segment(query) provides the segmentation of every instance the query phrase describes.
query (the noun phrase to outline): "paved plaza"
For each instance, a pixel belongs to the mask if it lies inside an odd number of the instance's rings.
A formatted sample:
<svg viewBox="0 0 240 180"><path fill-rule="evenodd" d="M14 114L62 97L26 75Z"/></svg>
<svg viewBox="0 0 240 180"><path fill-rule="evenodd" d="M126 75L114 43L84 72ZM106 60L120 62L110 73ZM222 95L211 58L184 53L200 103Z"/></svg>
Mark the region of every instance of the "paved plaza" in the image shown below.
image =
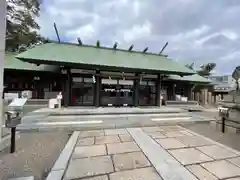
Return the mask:
<svg viewBox="0 0 240 180"><path fill-rule="evenodd" d="M72 150L66 169L60 169L64 172L63 177L64 180L82 179L80 180L171 180L215 180L219 179L240 180L240 152L237 151L197 134L180 126L161 126L159 127L148 127L120 129L110 129L86 131L74 132L76 141Z"/></svg>

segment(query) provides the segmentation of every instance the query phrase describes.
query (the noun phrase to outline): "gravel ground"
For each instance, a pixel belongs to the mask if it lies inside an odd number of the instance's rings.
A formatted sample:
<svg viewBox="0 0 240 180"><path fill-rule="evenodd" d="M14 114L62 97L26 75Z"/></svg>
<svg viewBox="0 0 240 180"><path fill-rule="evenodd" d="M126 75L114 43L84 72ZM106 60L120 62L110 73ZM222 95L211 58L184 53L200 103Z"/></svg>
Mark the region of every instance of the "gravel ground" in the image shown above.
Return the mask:
<svg viewBox="0 0 240 180"><path fill-rule="evenodd" d="M3 127L2 130L2 135L1 133L2 137L4 137L10 134L11 132L12 131L7 128Z"/></svg>
<svg viewBox="0 0 240 180"><path fill-rule="evenodd" d="M51 169L61 152L70 136L70 132L61 131L57 132L25 132L20 134L20 138L16 144L16 152L12 154L9 153L9 147L0 152L0 179L5 180L9 178L28 176L34 176L36 180L41 180L45 178Z"/></svg>
<svg viewBox="0 0 240 180"><path fill-rule="evenodd" d="M240 138L240 134L230 133L223 133L208 124L194 124L190 125L186 125L182 126L185 127L199 134L203 135L220 143L226 145L235 149L239 151L240 151L240 143L238 143Z"/></svg>

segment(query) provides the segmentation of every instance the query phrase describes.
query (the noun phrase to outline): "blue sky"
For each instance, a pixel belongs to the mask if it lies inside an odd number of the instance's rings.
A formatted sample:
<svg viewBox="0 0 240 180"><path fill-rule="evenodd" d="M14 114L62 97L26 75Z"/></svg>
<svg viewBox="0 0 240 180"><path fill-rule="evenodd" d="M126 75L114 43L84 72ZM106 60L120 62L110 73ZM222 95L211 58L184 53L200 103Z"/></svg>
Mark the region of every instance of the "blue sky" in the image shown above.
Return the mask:
<svg viewBox="0 0 240 180"><path fill-rule="evenodd" d="M149 47L149 51L158 53L167 41L170 43L164 52L172 59L185 64L194 62L197 69L203 63L213 62L218 63L214 73L219 74L231 74L235 67L240 65L239 54L240 56L240 40L239 42L240 30L239 20L240 14L240 0L44 0L41 9L40 16L38 20L41 27L40 33L43 35L52 39L56 39L53 24L56 21L62 41L77 42L76 38L80 37L85 44L95 44L96 40L100 40L102 45L112 47L114 42L118 42L120 48L127 48L134 43L134 50L142 50L146 47Z"/></svg>

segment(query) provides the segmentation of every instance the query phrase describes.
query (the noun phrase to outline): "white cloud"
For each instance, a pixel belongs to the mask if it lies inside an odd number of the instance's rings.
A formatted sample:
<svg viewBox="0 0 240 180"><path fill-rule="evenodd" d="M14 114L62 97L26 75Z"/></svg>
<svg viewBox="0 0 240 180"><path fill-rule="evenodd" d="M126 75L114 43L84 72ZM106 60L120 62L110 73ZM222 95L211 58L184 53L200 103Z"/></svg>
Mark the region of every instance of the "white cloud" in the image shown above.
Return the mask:
<svg viewBox="0 0 240 180"><path fill-rule="evenodd" d="M143 38L148 37L151 35L151 24L148 22L145 23L141 25L137 25L139 24L134 25L131 29L124 30L123 33L123 38L125 42L130 43L135 40Z"/></svg>
<svg viewBox="0 0 240 180"><path fill-rule="evenodd" d="M232 40L234 40L238 39L239 36L237 36L239 35L234 32L229 30L223 30L221 34L225 35L227 37Z"/></svg>
<svg viewBox="0 0 240 180"><path fill-rule="evenodd" d="M53 22L57 23L58 28L61 38L68 41L75 42L77 37L80 37L84 43L95 44L96 40L100 40L102 45L112 46L115 41L119 43L118 47L127 48L134 43L134 49L142 49L148 46L150 51L158 53L167 40L169 45L164 52L168 54L170 58L186 63L194 61L197 66L203 63L214 62L218 63L216 71L224 73L229 73L233 67L239 65L239 60L236 53L240 47L239 35L240 27L237 22L240 15L240 1L208 0L195 1L191 0L150 0L146 1L140 0L53 0L44 0L41 9L40 17L38 21L41 27L41 34L48 37L52 38L56 37L53 27Z"/></svg>
<svg viewBox="0 0 240 180"><path fill-rule="evenodd" d="M86 25L81 27L77 29L69 30L70 31L66 32L66 36L70 37L74 37L76 40L76 37L79 37L79 35L84 34L84 39L88 39L94 37L96 34L96 30L92 24L88 24Z"/></svg>

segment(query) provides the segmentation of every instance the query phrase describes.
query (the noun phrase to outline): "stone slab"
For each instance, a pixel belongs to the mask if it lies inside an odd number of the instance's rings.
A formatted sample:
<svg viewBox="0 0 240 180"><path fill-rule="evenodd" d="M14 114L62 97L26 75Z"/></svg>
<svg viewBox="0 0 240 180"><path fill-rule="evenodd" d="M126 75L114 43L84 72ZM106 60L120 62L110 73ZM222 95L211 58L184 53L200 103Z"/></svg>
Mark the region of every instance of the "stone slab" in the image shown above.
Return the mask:
<svg viewBox="0 0 240 180"><path fill-rule="evenodd" d="M71 161L70 162L64 178L66 180L70 180L80 178L89 177L93 176L102 175L113 172L113 166L112 161L110 156L100 156L98 157L92 157L80 159L74 159Z"/></svg>
<svg viewBox="0 0 240 180"><path fill-rule="evenodd" d="M124 153L131 152L140 151L140 149L135 142L123 142L123 143L107 144L108 155L109 154L115 154Z"/></svg>
<svg viewBox="0 0 240 180"><path fill-rule="evenodd" d="M164 139L156 139L157 142L165 149L174 149L187 147L187 146L174 138L168 138Z"/></svg>
<svg viewBox="0 0 240 180"><path fill-rule="evenodd" d="M213 145L209 146L197 147L197 149L209 156L215 159L223 159L228 158L235 157L238 155L233 152L223 148L216 145Z"/></svg>
<svg viewBox="0 0 240 180"><path fill-rule="evenodd" d="M201 180L218 180L218 178L213 175L201 166L199 165L191 165L186 167L188 168L187 169L192 173L198 178Z"/></svg>
<svg viewBox="0 0 240 180"><path fill-rule="evenodd" d="M46 179L47 180L62 180L63 174L64 176L64 171L66 170L63 169L61 170L51 171L48 175Z"/></svg>
<svg viewBox="0 0 240 180"><path fill-rule="evenodd" d="M104 144L115 143L119 143L120 142L120 138L116 135L113 135L109 136L101 136L95 137L95 144Z"/></svg>
<svg viewBox="0 0 240 180"><path fill-rule="evenodd" d="M228 161L237 166L240 167L240 157L236 157L238 158L227 159Z"/></svg>
<svg viewBox="0 0 240 180"><path fill-rule="evenodd" d="M197 180L197 178L184 167L173 157L165 150L155 141L151 138L139 128L127 128L128 131L147 157L148 159L152 164L158 173L159 174L161 174L162 179L171 180Z"/></svg>
<svg viewBox="0 0 240 180"><path fill-rule="evenodd" d="M182 127L185 131L189 132L196 136L197 136L206 140L213 144L218 145L218 146L233 152L238 155L240 156L240 152L234 149L222 144L215 141L202 135L196 133L192 131Z"/></svg>
<svg viewBox="0 0 240 180"><path fill-rule="evenodd" d="M180 163L184 165L188 165L192 164L205 162L213 160L213 159L204 154L198 150L194 148L187 148L183 149L169 150L170 154L172 154Z"/></svg>
<svg viewBox="0 0 240 180"><path fill-rule="evenodd" d="M105 145L95 145L91 146L77 146L74 150L73 155L72 153L72 158L81 158L88 157L97 156L106 155L106 149Z"/></svg>
<svg viewBox="0 0 240 180"><path fill-rule="evenodd" d="M120 134L119 136L121 141L124 142L134 141L133 140L133 138L129 135L124 135Z"/></svg>
<svg viewBox="0 0 240 180"><path fill-rule="evenodd" d="M87 146L95 144L94 143L94 137L90 137L86 138L79 138L77 143L76 146Z"/></svg>
<svg viewBox="0 0 240 180"><path fill-rule="evenodd" d="M176 137L176 139L182 142L182 143L191 147L200 146L209 145L213 144L213 143L201 137L195 136L180 136Z"/></svg>
<svg viewBox="0 0 240 180"><path fill-rule="evenodd" d="M107 175L102 175L104 176L97 176L88 178L84 178L80 180L109 180Z"/></svg>
<svg viewBox="0 0 240 180"><path fill-rule="evenodd" d="M154 168L142 168L140 169L129 170L127 171L118 172L111 174L110 175L110 180L162 180L162 179L157 173Z"/></svg>
<svg viewBox="0 0 240 180"><path fill-rule="evenodd" d="M155 139L166 138L166 136L165 136L160 132L147 132L147 134L151 137Z"/></svg>
<svg viewBox="0 0 240 180"><path fill-rule="evenodd" d="M145 132L162 132L163 130L161 128L157 127L144 127L141 129Z"/></svg>
<svg viewBox="0 0 240 180"><path fill-rule="evenodd" d="M183 130L182 127L178 126L160 126L160 128L161 130L166 132L169 131L179 131Z"/></svg>
<svg viewBox="0 0 240 180"><path fill-rule="evenodd" d="M202 164L202 166L217 177L221 179L225 178L229 178L233 177L240 176L240 168L232 164L231 163L224 160L220 160L222 161L216 161Z"/></svg>
<svg viewBox="0 0 240 180"><path fill-rule="evenodd" d="M177 137L181 136L185 136L187 135L179 131L170 131L168 132L163 132L164 135L169 138Z"/></svg>
<svg viewBox="0 0 240 180"><path fill-rule="evenodd" d="M100 136L104 136L104 131L102 130L92 130L90 131L81 131L79 137L82 138L89 137Z"/></svg>
<svg viewBox="0 0 240 180"><path fill-rule="evenodd" d="M117 154L113 156L113 160L115 169L117 171L129 170L138 168L150 166L150 163L142 152L133 152L131 153Z"/></svg>
<svg viewBox="0 0 240 180"><path fill-rule="evenodd" d="M75 131L70 138L67 143L60 155L56 162L55 163L51 171L62 170L64 169L65 170L68 164L68 162L75 146L79 135L79 132L77 131Z"/></svg>
<svg viewBox="0 0 240 180"><path fill-rule="evenodd" d="M125 129L109 129L105 130L105 135L113 135L124 134L128 134L127 130Z"/></svg>
<svg viewBox="0 0 240 180"><path fill-rule="evenodd" d="M193 136L195 135L187 131L181 130L180 133L182 133L186 135L187 136Z"/></svg>

